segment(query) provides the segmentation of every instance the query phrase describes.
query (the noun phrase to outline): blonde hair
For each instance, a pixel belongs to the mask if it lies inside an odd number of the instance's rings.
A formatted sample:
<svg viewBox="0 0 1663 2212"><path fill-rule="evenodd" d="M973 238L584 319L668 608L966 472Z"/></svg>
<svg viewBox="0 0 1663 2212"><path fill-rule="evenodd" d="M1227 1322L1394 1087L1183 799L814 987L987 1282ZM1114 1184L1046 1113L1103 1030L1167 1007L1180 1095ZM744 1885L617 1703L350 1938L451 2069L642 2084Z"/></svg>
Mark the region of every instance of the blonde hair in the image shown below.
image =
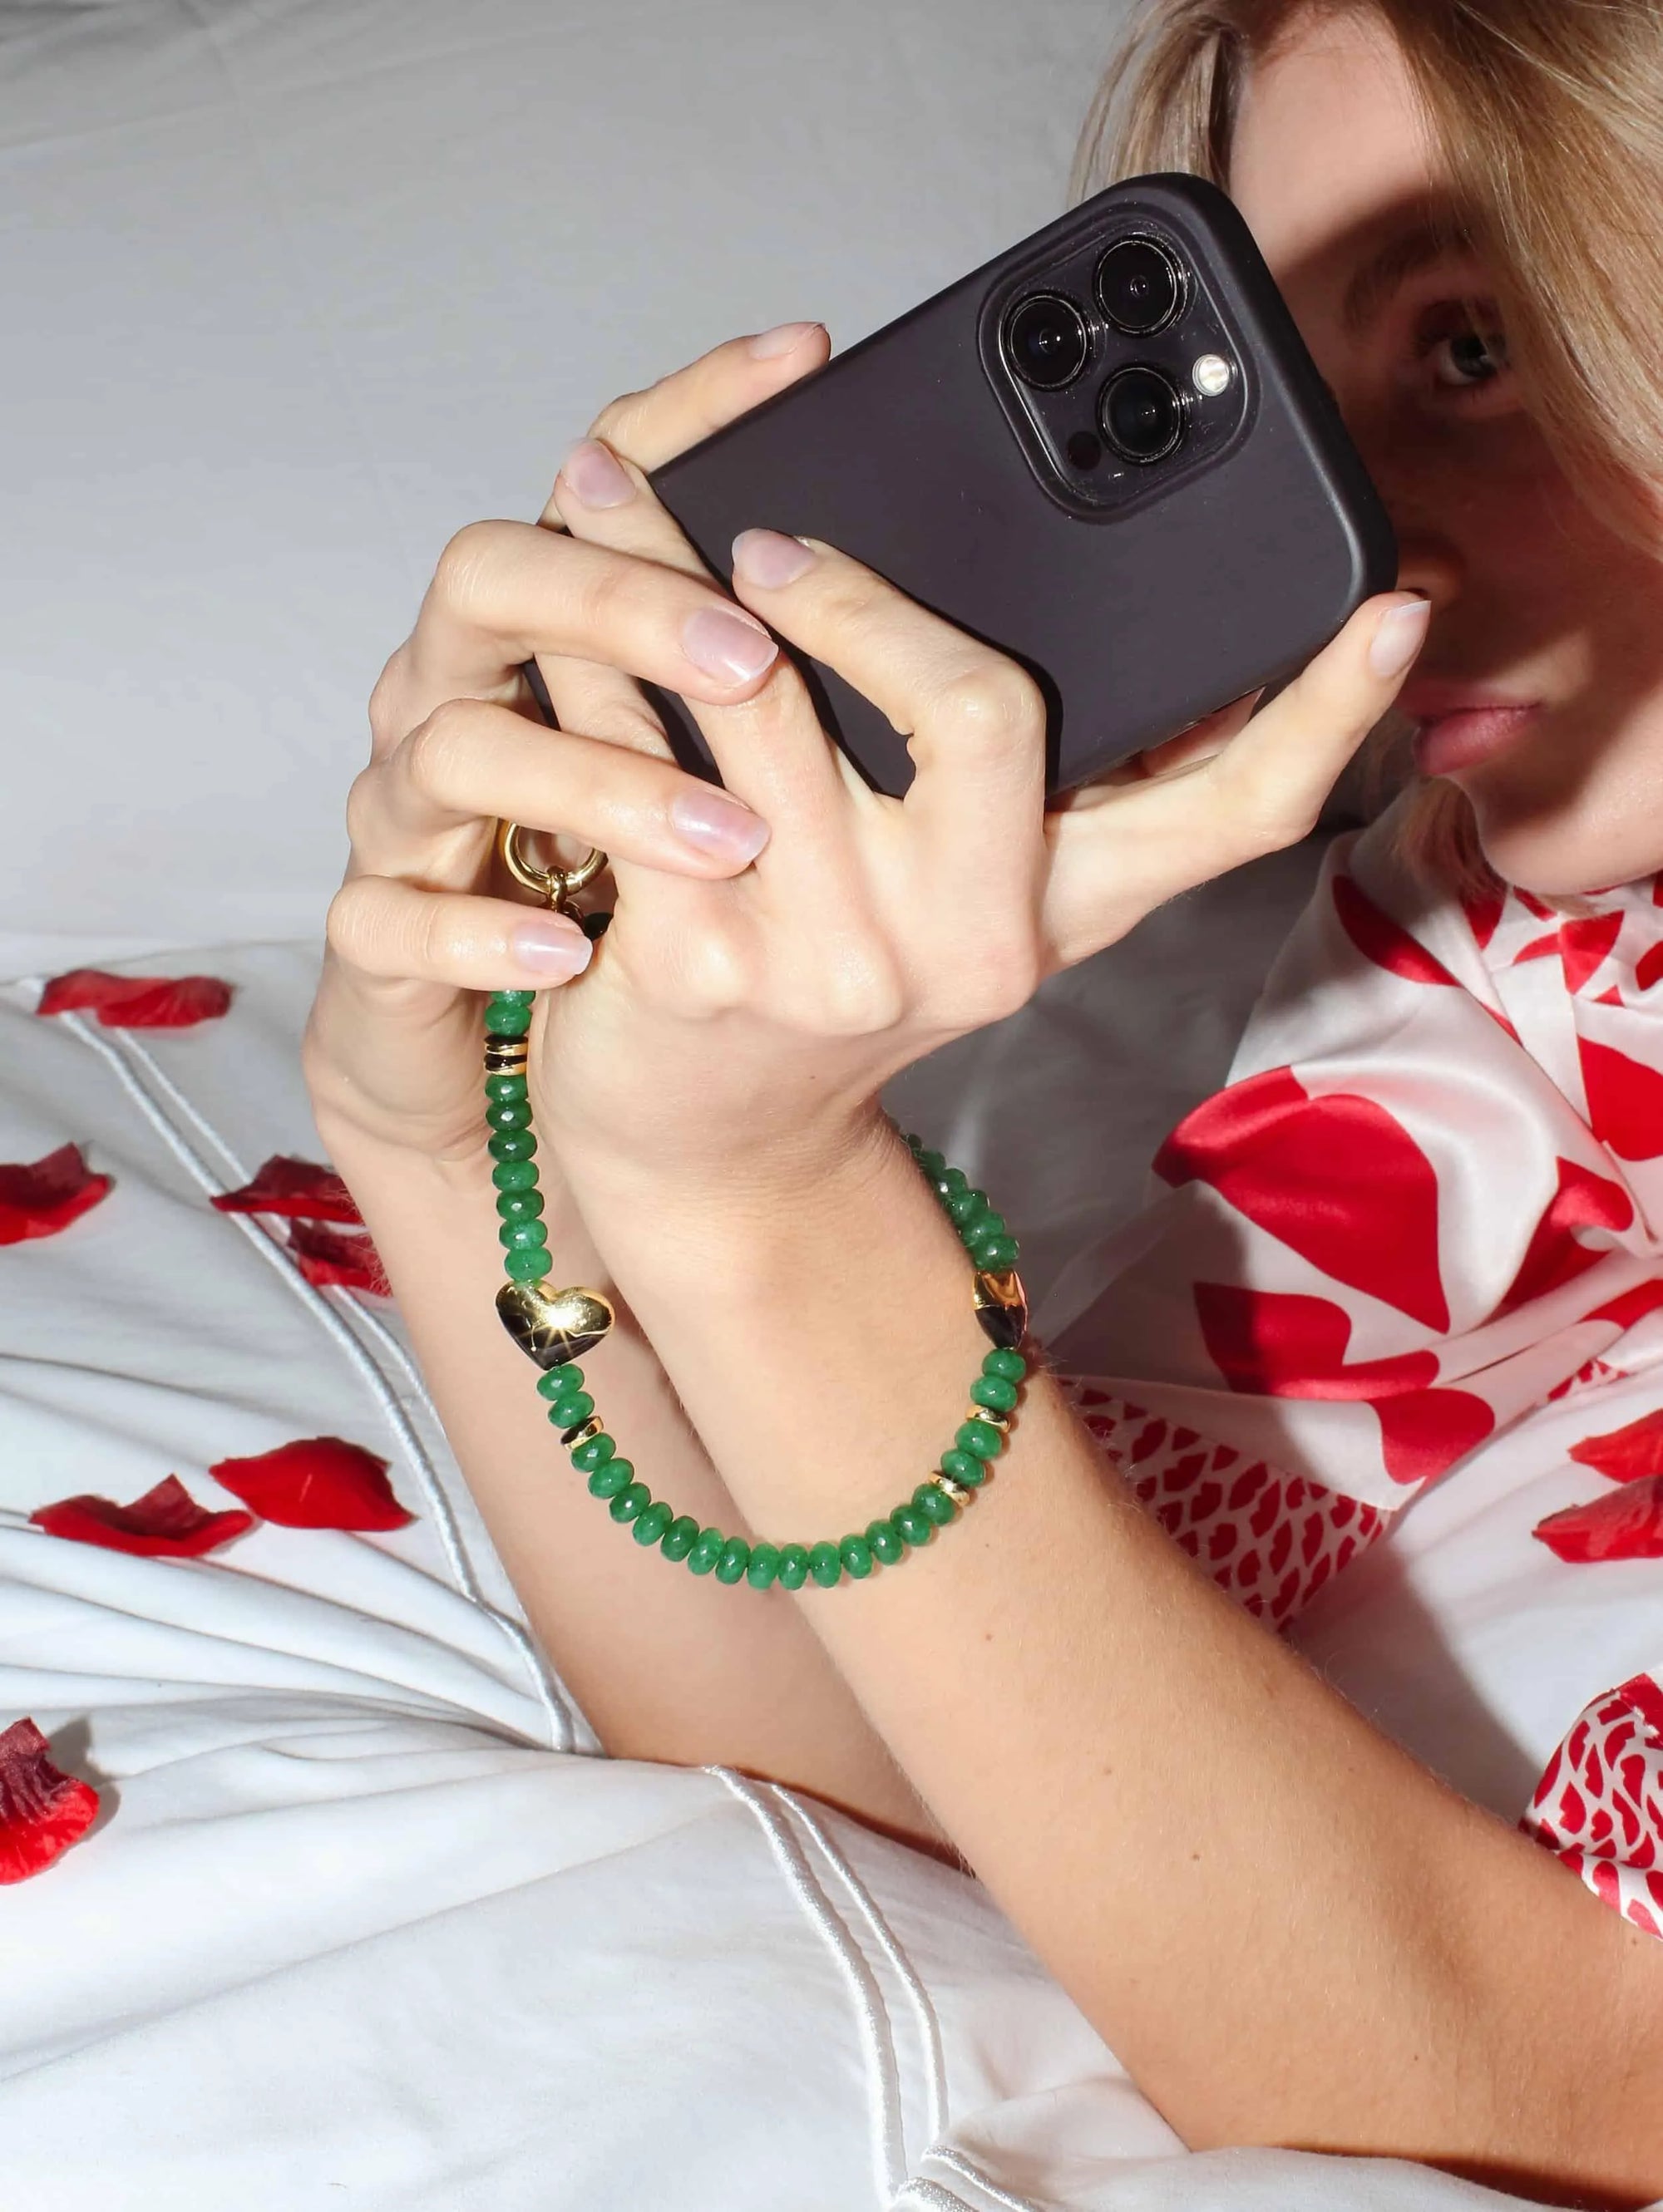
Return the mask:
<svg viewBox="0 0 1663 2212"><path fill-rule="evenodd" d="M1520 391L1555 457L1590 508L1623 540L1659 555L1663 495L1663 255L1655 231L1663 198L1663 0L1142 0L1108 67L1082 127L1069 181L1069 206L1124 177L1172 169L1198 174L1228 190L1230 147L1247 70L1301 23L1315 17L1375 17L1394 35L1450 187L1449 234L1486 262ZM1405 811L1401 849L1420 874L1446 888L1494 888L1465 796L1447 781L1421 782ZM1408 725L1392 714L1370 742L1373 796L1392 779Z"/></svg>

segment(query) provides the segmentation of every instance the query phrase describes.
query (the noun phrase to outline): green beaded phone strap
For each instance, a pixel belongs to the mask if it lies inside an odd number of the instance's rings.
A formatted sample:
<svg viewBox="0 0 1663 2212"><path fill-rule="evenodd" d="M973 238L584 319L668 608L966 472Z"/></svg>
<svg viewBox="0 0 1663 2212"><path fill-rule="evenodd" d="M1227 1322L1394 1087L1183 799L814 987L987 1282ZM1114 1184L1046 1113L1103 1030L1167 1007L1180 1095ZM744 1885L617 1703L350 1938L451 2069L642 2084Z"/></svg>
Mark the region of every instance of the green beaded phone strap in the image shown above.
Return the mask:
<svg viewBox="0 0 1663 2212"><path fill-rule="evenodd" d="M876 1565L894 1565L954 1519L985 1480L992 1461L1003 1450L1027 1365L1020 1352L1027 1328L1026 1300L1014 1268L1020 1250L1004 1220L964 1176L911 1135L905 1139L972 1258L973 1308L992 1345L970 1390L971 1406L936 1470L892 1512L837 1541L750 1544L655 1501L602 1425L576 1361L602 1340L615 1318L610 1303L592 1289L546 1290L552 1267L538 1182L527 1072L533 991L510 990L491 994L485 1011L485 1091L507 1279L496 1297L497 1310L514 1340L543 1369L536 1388L549 1402L548 1416L590 1489L643 1547L656 1545L666 1558L730 1584L833 1587L844 1574L864 1579Z"/></svg>

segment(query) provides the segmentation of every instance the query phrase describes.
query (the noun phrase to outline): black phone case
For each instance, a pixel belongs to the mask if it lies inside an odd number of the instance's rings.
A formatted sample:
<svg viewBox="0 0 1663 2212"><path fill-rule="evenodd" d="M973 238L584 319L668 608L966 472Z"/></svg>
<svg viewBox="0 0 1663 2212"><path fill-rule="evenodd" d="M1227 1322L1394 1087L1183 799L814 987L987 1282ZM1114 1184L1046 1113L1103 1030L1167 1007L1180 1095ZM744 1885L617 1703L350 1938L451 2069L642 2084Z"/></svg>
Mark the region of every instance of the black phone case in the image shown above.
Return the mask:
<svg viewBox="0 0 1663 2212"><path fill-rule="evenodd" d="M1126 179L1109 187L655 471L649 481L711 570L730 586L732 538L751 526L819 538L871 567L911 598L1026 666L1047 698L1047 789L1060 793L1254 688L1278 689L1321 649L1364 598L1395 586L1398 554L1389 518L1246 222L1226 194L1203 179L1173 172ZM987 363L1011 300L1038 288L1031 271L1064 248L1104 246L1127 234L1165 240L1194 272L1191 302L1232 346L1242 395L1239 418L1210 453L1137 467L1122 505L1084 513L1045 462L1039 438L1013 414ZM806 680L825 726L878 789L899 796L913 775L906 744L883 714L836 673L781 640ZM683 766L715 777L710 750L679 696L648 685ZM1136 358L1137 341L1115 338L1120 358Z"/></svg>

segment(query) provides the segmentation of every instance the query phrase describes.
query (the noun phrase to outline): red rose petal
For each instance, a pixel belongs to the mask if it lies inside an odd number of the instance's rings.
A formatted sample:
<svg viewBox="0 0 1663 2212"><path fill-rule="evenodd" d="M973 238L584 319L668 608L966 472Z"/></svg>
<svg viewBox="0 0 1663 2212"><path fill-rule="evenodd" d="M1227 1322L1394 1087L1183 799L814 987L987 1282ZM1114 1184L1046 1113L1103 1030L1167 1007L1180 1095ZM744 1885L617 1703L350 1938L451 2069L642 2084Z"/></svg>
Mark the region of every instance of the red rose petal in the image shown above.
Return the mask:
<svg viewBox="0 0 1663 2212"><path fill-rule="evenodd" d="M1654 1475L1635 1480L1594 1500L1549 1516L1537 1524L1532 1533L1563 1560L1573 1563L1591 1563L1611 1559L1663 1558L1663 1476Z"/></svg>
<svg viewBox="0 0 1663 2212"><path fill-rule="evenodd" d="M32 1164L0 1164L0 1245L58 1234L78 1217L100 1202L112 1187L111 1177L91 1171L76 1145L71 1143Z"/></svg>
<svg viewBox="0 0 1663 2212"><path fill-rule="evenodd" d="M40 1015L85 1010L95 1012L101 1025L132 1028L178 1028L222 1017L231 1005L232 988L221 979L203 975L179 977L126 977L93 969L79 969L49 980L35 1010Z"/></svg>
<svg viewBox="0 0 1663 2212"><path fill-rule="evenodd" d="M362 1226L362 1217L344 1182L331 1168L293 1157L276 1155L265 1161L249 1182L239 1189L212 1197L213 1207L226 1212L259 1212Z"/></svg>
<svg viewBox="0 0 1663 2212"><path fill-rule="evenodd" d="M41 1871L81 1837L96 1814L100 1801L97 1792L83 1780L64 1773L50 1761L47 1740L33 1720L24 1717L0 1733L0 1884L19 1882Z"/></svg>
<svg viewBox="0 0 1663 2212"><path fill-rule="evenodd" d="M390 1297L390 1285L369 1234L345 1235L325 1224L295 1219L289 1224L289 1242L305 1280L317 1286L333 1285Z"/></svg>
<svg viewBox="0 0 1663 2212"><path fill-rule="evenodd" d="M1585 1437L1569 1449L1570 1459L1591 1467L1617 1482L1628 1482L1663 1474L1663 1408L1648 1413L1617 1430Z"/></svg>
<svg viewBox="0 0 1663 2212"><path fill-rule="evenodd" d="M265 1519L286 1526L365 1531L390 1529L405 1525L416 1517L399 1505L387 1479L387 1461L337 1437L296 1440L260 1455L224 1460L209 1469L211 1474Z"/></svg>
<svg viewBox="0 0 1663 2212"><path fill-rule="evenodd" d="M126 1506L97 1495L82 1494L42 1506L29 1516L31 1522L56 1536L143 1556L198 1557L229 1541L253 1525L253 1516L235 1510L210 1510L194 1502L176 1475L170 1474L146 1494Z"/></svg>

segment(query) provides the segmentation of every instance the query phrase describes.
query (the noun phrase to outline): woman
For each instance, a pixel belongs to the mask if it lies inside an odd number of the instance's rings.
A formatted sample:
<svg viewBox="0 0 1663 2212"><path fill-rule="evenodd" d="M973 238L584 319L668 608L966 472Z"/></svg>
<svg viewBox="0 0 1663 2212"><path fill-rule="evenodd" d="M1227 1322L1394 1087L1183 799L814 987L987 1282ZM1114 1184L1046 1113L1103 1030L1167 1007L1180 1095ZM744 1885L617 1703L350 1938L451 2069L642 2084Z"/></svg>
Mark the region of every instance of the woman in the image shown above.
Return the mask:
<svg viewBox="0 0 1663 2212"><path fill-rule="evenodd" d="M1394 514L1401 589L1370 601L1273 702L1240 702L1047 818L1035 690L1019 669L918 609L835 549L747 532L728 600L650 495L644 472L826 358L816 324L735 342L606 410L565 463L540 527L481 523L459 534L371 702L374 752L348 811L354 850L306 1048L318 1126L374 1231L460 1460L534 1626L613 1754L736 1765L817 1793L922 1848L963 1854L1185 2141L1402 2154L1549 2201L1639 2207L1663 2191L1663 1948L1530 1839L1479 1810L1374 1730L1147 1513L1039 1364L993 1483L911 1570L804 1589L731 1592L626 1543L553 1457L543 1405L491 1309L502 1274L479 1095L480 992L539 989L532 1083L556 1278L615 1292L620 1323L585 1367L609 1427L679 1516L754 1538L861 1528L935 1462L983 1352L962 1249L875 1097L897 1069L1023 1003L1042 975L1112 942L1167 896L1308 831L1335 777L1392 707L1432 619L1422 718L1480 678L1532 711L1443 729L1421 765L1479 842L1417 817L1421 863L1553 899L1648 877L1663 860L1663 654L1650 480L1663 473L1663 387L1639 343L1660 289L1654 240L1632 222L1591 275L1571 250L1605 238L1601 214L1658 173L1663 15L1526 0L1318 15L1269 0L1167 0L1147 11L1117 82L1133 96L1118 146L1082 149L1083 183L1154 167L1210 170L1241 205ZM598 952L570 921L505 898L490 860L496 817L563 833L612 855L618 914ZM911 734L918 778L905 805L874 798L843 768L763 623L837 668ZM1275 1431L1337 1499L1410 1395L1429 1401L1425 1349L1456 1321L1420 1300L1417 1346L1337 1405L1373 1430ZM1214 1116L1168 1148L1186 1214L1139 1264L1221 1289L1215 1223L1238 1137ZM1305 1335L1271 1372L1252 1313L1209 1370L1212 1410L1337 1395ZM679 774L633 678L687 697L722 764L725 795ZM1197 1376L1158 1340L1093 1394L1118 1427L1133 1376L1181 1395ZM1415 969L1431 956L1361 888L1357 927ZM535 725L521 665L536 656L561 728ZM1495 1029L1473 963L1443 995ZM1254 1127L1308 1103L1282 1086ZM1620 421L1590 404L1587 387L1625 396Z"/></svg>

